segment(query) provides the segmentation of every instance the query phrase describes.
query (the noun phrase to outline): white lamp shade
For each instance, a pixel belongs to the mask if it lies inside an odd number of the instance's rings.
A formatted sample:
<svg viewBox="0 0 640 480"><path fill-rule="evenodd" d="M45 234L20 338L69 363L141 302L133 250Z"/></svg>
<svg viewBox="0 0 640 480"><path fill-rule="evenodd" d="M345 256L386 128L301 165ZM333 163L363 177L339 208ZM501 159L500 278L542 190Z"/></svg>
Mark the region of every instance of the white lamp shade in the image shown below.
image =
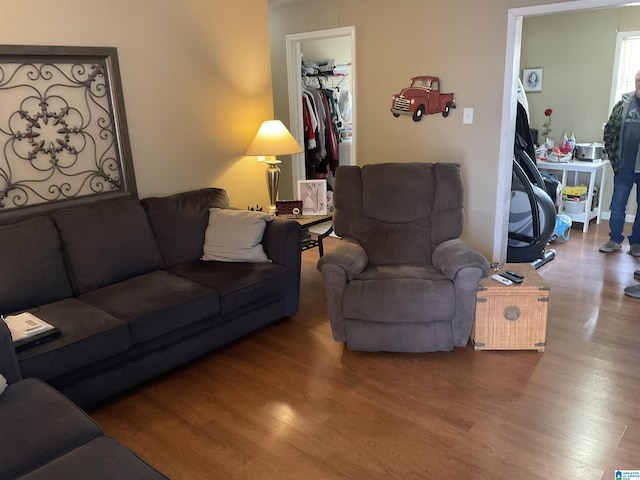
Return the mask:
<svg viewBox="0 0 640 480"><path fill-rule="evenodd" d="M266 157L270 156L285 155L300 153L304 150L280 120L270 120L263 122L253 141L246 152L246 156L262 156Z"/></svg>

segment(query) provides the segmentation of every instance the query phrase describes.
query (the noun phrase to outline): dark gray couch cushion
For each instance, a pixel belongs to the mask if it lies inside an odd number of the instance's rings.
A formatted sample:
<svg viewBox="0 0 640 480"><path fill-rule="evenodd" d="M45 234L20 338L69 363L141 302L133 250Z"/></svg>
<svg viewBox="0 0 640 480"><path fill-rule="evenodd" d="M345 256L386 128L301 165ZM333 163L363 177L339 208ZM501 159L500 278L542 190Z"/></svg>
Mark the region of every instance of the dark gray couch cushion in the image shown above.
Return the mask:
<svg viewBox="0 0 640 480"><path fill-rule="evenodd" d="M284 266L271 263L252 263L234 262L202 261L198 260L167 269L171 272L194 281L218 292L220 300L220 311L225 317L219 320L227 319L230 314L239 314L251 309L270 303L285 296L289 286L287 270Z"/></svg>
<svg viewBox="0 0 640 480"><path fill-rule="evenodd" d="M74 298L69 298L29 310L33 314L58 328L61 332L58 336L49 341L24 350L17 355L24 377L35 376L45 380L57 377L123 352L131 347L131 340L128 325L123 321L105 312Z"/></svg>
<svg viewBox="0 0 640 480"><path fill-rule="evenodd" d="M224 189L216 188L207 188L160 198L148 198L141 201L147 212L163 258L166 266L172 266L198 259L202 256L205 233L209 218L209 208L213 207L222 208L229 208L229 199Z"/></svg>
<svg viewBox="0 0 640 480"><path fill-rule="evenodd" d="M219 313L219 300L216 292L199 284L164 271L159 270L80 295L80 299L112 314L128 323L133 344L137 344L157 337L182 327L208 318Z"/></svg>
<svg viewBox="0 0 640 480"><path fill-rule="evenodd" d="M61 235L64 249L70 271L72 284L78 293L82 293L154 270L162 267L162 260L145 212L138 200L132 197L103 202L88 206L57 211L53 215Z"/></svg>
<svg viewBox="0 0 640 480"><path fill-rule="evenodd" d="M52 221L47 217L36 217L14 224L0 226L0 313L7 314L38 305L52 302L72 295L71 286L64 265L59 235Z"/></svg>
<svg viewBox="0 0 640 480"><path fill-rule="evenodd" d="M34 471L20 478L26 480L49 480L53 479L78 480L159 480L167 478L142 460L134 453L111 438L103 436L77 448Z"/></svg>
<svg viewBox="0 0 640 480"><path fill-rule="evenodd" d="M102 432L99 426L81 410L58 392L37 379L26 379L9 386L0 397L0 462L0 478L5 479L14 478L46 463L100 436Z"/></svg>
<svg viewBox="0 0 640 480"><path fill-rule="evenodd" d="M345 319L356 319L384 323L424 323L441 321L452 322L456 307L455 292L453 282L431 265L389 265L370 267L347 284L343 298L343 315Z"/></svg>
<svg viewBox="0 0 640 480"><path fill-rule="evenodd" d="M9 384L17 382L22 379L22 376L18 366L12 339L11 334L5 322L0 321L0 375L4 376L6 380Z"/></svg>

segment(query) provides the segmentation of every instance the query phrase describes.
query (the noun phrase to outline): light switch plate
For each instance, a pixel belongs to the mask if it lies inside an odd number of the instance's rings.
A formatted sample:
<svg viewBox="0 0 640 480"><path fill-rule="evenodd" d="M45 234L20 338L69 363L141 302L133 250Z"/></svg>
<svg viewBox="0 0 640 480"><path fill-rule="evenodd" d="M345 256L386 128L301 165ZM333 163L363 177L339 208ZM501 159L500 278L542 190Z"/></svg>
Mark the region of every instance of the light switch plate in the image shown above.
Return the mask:
<svg viewBox="0 0 640 480"><path fill-rule="evenodd" d="M472 124L473 122L473 108L464 108L463 113L463 124Z"/></svg>

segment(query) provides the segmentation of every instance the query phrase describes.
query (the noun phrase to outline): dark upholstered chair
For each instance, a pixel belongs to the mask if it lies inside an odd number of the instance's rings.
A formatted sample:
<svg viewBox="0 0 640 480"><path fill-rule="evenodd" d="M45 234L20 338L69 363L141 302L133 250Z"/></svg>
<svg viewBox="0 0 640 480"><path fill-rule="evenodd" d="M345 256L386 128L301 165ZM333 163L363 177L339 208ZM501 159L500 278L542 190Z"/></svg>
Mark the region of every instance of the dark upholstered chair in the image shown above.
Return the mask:
<svg viewBox="0 0 640 480"><path fill-rule="evenodd" d="M460 239L464 224L462 175L459 164L431 163L387 163L367 165L363 167L349 166L339 167L336 174L334 193L334 230L341 239L339 245L320 259L317 264L325 283L330 321L335 341L346 342L349 350L419 352L452 350L454 346L465 346L468 342L473 324L478 281L489 272L489 264L483 256Z"/></svg>

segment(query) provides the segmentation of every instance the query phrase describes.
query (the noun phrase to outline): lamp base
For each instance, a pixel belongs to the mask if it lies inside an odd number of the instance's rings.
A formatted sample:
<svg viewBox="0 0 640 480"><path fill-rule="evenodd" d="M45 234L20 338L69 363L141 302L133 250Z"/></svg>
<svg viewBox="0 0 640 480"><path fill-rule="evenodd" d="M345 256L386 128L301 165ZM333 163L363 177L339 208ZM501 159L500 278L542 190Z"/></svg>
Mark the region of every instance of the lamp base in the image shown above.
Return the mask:
<svg viewBox="0 0 640 480"><path fill-rule="evenodd" d="M265 160L268 166L267 172L267 181L270 203L270 205L267 211L270 215L276 215L276 202L277 198L279 181L280 171L278 164L282 162L274 158L273 160Z"/></svg>

